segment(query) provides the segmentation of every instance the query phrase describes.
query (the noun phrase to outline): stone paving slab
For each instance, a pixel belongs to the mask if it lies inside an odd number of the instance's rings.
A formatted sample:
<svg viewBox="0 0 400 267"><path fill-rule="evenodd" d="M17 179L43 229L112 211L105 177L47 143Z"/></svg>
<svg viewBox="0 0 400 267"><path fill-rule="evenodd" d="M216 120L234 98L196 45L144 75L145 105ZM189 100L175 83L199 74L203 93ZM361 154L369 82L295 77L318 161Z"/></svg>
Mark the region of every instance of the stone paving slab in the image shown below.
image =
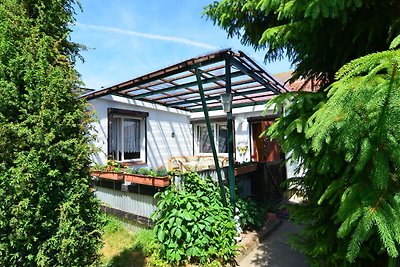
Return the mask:
<svg viewBox="0 0 400 267"><path fill-rule="evenodd" d="M291 233L295 233L301 231L301 226L297 225L292 222L282 219L281 221L281 225L267 235L267 238L250 251L247 252L245 256L237 261L240 267L293 267L309 267L310 265L305 262L305 257L301 253L292 250L290 246L287 243L288 238Z"/></svg>
<svg viewBox="0 0 400 267"><path fill-rule="evenodd" d="M255 249L256 249L259 244L263 241L275 230L282 224L282 220L278 219L277 220L269 222L260 230L256 232L250 232L243 235L242 236L243 240L239 243L240 249L240 254L235 257L235 261L238 263L242 261L245 257Z"/></svg>

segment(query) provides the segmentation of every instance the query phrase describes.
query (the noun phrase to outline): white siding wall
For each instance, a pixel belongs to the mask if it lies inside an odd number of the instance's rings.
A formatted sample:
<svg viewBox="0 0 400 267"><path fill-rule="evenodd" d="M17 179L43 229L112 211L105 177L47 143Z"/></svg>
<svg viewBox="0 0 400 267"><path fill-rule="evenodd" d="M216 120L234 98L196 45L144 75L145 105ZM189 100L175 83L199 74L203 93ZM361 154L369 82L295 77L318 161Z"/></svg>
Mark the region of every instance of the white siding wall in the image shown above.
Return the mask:
<svg viewBox="0 0 400 267"><path fill-rule="evenodd" d="M100 150L93 158L94 162L105 164L107 159L107 141L108 129L107 108L116 108L132 110L136 111L149 112L149 116L147 119L147 167L156 168L160 166L167 166L168 160L171 156L192 155L192 129L190 123L188 113L139 101L135 101L113 96L108 96L90 101L91 108L96 111L97 122L94 123L94 127L97 132L97 140L94 145ZM171 136L174 132L174 137Z"/></svg>
<svg viewBox="0 0 400 267"><path fill-rule="evenodd" d="M116 209L121 210L126 212L144 217L149 218L156 208L157 200L153 196L134 193L128 192L124 192L103 187L95 186L96 190L95 194L103 203Z"/></svg>
<svg viewBox="0 0 400 267"><path fill-rule="evenodd" d="M236 160L240 162L249 161L251 160L250 149L252 145L252 141L250 135L249 137L249 132L250 126L251 126L247 120L248 116L249 117L261 116L261 112L253 112L251 113L244 113L235 115L235 130L236 156ZM247 150L245 154L241 155L239 152L238 147L243 145L247 143Z"/></svg>

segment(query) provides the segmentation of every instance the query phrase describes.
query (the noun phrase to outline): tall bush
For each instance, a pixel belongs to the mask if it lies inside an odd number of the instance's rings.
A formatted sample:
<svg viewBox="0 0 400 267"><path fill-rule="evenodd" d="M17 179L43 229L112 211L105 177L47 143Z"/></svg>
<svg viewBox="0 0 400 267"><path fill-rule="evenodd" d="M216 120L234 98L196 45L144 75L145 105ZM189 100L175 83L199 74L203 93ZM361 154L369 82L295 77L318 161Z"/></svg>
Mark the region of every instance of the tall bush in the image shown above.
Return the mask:
<svg viewBox="0 0 400 267"><path fill-rule="evenodd" d="M205 264L216 260L222 262L232 260L235 255L236 247L236 242L234 238L237 234L236 228L232 213L230 209L223 206L218 186L210 179L202 180L196 172L183 174L184 184L184 188L178 188L172 184L165 192L158 193L159 200L157 205L157 209L153 216L155 223L155 229L157 241L160 245L160 255L167 261L172 263L189 262Z"/></svg>
<svg viewBox="0 0 400 267"><path fill-rule="evenodd" d="M98 257L97 250L100 244L100 225L99 206L90 188L88 131L89 115L84 101L78 98L79 77L73 66L79 47L69 41L70 25L73 21L73 0L3 0L0 4L0 194L0 266L89 266L95 263Z"/></svg>
<svg viewBox="0 0 400 267"><path fill-rule="evenodd" d="M294 93L281 96L272 101L279 106L285 105L288 112L271 127L269 134L280 141L286 151L292 151L292 155L303 163L305 175L301 182L307 196L307 206L292 209L294 217L306 223L305 230L294 240L294 244L302 250L315 266L394 266L399 259L400 236L400 184L399 180L400 160L400 50L396 48L400 42L399 36L392 43L390 50L365 56L351 62L340 69L336 75L337 81L331 86L326 100L322 100L321 93Z"/></svg>

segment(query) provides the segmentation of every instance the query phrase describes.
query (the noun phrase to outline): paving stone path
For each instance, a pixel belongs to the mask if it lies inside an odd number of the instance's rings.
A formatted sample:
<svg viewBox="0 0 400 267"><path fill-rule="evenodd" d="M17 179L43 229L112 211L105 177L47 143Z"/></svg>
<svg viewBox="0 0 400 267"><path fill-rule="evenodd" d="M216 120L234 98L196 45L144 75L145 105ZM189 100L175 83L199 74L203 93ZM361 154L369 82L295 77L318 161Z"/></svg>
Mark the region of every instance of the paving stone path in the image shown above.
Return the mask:
<svg viewBox="0 0 400 267"><path fill-rule="evenodd" d="M283 220L282 225L272 233L240 262L240 267L265 267L263 266L272 267L307 267L311 265L305 263L305 259L303 255L297 251L293 251L287 243L288 235L299 231L302 227L286 220Z"/></svg>

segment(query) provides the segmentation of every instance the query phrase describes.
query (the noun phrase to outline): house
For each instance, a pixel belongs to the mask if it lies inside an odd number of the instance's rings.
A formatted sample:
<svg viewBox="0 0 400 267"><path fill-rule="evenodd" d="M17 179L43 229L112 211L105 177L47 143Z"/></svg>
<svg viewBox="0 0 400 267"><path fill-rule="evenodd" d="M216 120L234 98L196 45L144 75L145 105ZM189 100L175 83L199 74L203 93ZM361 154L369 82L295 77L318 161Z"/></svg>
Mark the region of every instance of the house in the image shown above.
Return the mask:
<svg viewBox="0 0 400 267"><path fill-rule="evenodd" d="M274 78L281 83L286 85L289 90L290 88L290 91L297 91L314 92L318 91L320 89L321 83L320 81L312 79L308 79L300 78L292 82L290 82L291 77L292 79L293 71L288 71L286 72L285 72L274 74Z"/></svg>
<svg viewBox="0 0 400 267"><path fill-rule="evenodd" d="M259 135L268 127L279 114L275 114L273 110L269 110L263 115L266 102L274 96L288 90L284 87L243 52L236 52L230 49L225 49L186 60L156 71L109 87L87 92L84 96L89 102L92 109L96 111L99 120L94 126L97 136L96 146L101 150L94 156L93 161L104 165L108 159L116 160L131 168L169 166L179 159L192 159L183 163L192 166L197 171L202 163L204 169L219 169L218 165L232 166L227 169L226 176L233 177L233 169L234 161L242 162L246 161L267 162L282 160L278 144L265 138L260 140ZM123 213L144 222L155 209L156 200L152 197L157 188L134 184L129 186L101 181L97 193L100 199L112 209ZM246 192L250 194L250 177L247 182L241 182ZM223 110L222 100L231 105ZM220 160L213 155L213 147Z"/></svg>

